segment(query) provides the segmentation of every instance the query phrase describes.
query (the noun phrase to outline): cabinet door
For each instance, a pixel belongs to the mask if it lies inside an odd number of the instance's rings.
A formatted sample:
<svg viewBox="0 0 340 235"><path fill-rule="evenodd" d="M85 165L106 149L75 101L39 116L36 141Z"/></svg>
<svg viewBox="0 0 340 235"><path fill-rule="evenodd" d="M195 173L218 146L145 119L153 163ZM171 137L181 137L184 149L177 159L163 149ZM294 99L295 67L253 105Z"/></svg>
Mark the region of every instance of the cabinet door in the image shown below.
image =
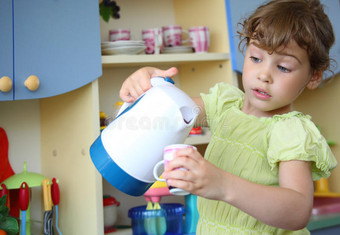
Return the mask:
<svg viewBox="0 0 340 235"><path fill-rule="evenodd" d="M101 62L100 41L99 8L98 0L14 0L13 8L14 22L14 38L15 92L14 99L29 99L47 97L64 93L78 88L93 81L101 75ZM33 92L29 90L24 86L24 82L31 75L35 75L39 78L40 86L37 90Z"/></svg>
<svg viewBox="0 0 340 235"><path fill-rule="evenodd" d="M0 0L0 43L0 78L4 76L8 76L13 80L13 41L12 34L13 36L12 29L13 25L12 24L12 2L7 0ZM13 100L13 87L11 91L5 92L0 92L0 100Z"/></svg>

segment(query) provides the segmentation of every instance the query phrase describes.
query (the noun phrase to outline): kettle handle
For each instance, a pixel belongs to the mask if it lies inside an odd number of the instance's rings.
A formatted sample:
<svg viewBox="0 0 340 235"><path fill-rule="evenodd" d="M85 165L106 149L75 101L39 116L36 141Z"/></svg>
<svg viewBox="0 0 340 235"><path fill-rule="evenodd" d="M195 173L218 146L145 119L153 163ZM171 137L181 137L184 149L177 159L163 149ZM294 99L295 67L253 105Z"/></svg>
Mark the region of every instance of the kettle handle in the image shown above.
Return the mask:
<svg viewBox="0 0 340 235"><path fill-rule="evenodd" d="M156 76L158 77L154 77L150 79L150 80L152 87L158 86L161 85L169 85L171 86L175 84L175 83L170 77L166 77Z"/></svg>
<svg viewBox="0 0 340 235"><path fill-rule="evenodd" d="M164 85L173 85L176 83L169 77L164 77L158 76L150 79L150 80L152 87ZM130 103L124 102L122 106L118 112L116 117L120 116L124 111L132 105L138 102L142 97L145 93L144 93L135 101Z"/></svg>
<svg viewBox="0 0 340 235"><path fill-rule="evenodd" d="M116 116L116 117L120 116L123 111L127 109L127 108L133 104L133 102L130 103L124 102L120 109L119 110Z"/></svg>

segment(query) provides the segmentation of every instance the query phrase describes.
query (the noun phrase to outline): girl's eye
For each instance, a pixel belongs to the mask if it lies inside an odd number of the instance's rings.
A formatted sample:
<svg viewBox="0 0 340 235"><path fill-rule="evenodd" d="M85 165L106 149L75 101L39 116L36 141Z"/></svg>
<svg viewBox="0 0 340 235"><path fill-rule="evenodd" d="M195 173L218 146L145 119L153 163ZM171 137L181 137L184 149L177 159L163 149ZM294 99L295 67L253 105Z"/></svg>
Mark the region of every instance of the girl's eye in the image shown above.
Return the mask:
<svg viewBox="0 0 340 235"><path fill-rule="evenodd" d="M279 70L285 73L291 72L291 70L279 65L277 66Z"/></svg>
<svg viewBox="0 0 340 235"><path fill-rule="evenodd" d="M253 56L250 56L250 58L254 63L258 63L262 61L258 58Z"/></svg>

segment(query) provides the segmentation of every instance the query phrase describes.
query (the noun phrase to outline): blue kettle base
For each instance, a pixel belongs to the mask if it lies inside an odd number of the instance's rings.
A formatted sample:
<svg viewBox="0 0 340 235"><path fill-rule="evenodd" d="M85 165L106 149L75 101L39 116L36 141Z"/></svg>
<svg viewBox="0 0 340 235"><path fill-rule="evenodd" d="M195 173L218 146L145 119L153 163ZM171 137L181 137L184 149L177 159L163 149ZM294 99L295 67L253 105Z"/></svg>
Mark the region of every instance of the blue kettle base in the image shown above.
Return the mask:
<svg viewBox="0 0 340 235"><path fill-rule="evenodd" d="M152 182L150 183L138 180L130 175L117 165L112 159L107 152L104 147L100 135L90 148L90 155L93 162L95 166L102 176L112 185L119 190L129 195L134 196L142 196L148 189L154 183Z"/></svg>

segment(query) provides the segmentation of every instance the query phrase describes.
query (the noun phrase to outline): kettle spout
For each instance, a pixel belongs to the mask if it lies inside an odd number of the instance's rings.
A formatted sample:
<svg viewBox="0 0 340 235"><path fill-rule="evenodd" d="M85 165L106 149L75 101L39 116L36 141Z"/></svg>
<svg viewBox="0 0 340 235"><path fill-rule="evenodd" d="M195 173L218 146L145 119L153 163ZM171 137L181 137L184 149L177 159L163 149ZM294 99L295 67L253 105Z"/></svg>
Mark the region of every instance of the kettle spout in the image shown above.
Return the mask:
<svg viewBox="0 0 340 235"><path fill-rule="evenodd" d="M180 108L180 111L182 115L183 121L187 124L191 125L195 121L197 114L196 115L194 108L192 107L184 106Z"/></svg>

